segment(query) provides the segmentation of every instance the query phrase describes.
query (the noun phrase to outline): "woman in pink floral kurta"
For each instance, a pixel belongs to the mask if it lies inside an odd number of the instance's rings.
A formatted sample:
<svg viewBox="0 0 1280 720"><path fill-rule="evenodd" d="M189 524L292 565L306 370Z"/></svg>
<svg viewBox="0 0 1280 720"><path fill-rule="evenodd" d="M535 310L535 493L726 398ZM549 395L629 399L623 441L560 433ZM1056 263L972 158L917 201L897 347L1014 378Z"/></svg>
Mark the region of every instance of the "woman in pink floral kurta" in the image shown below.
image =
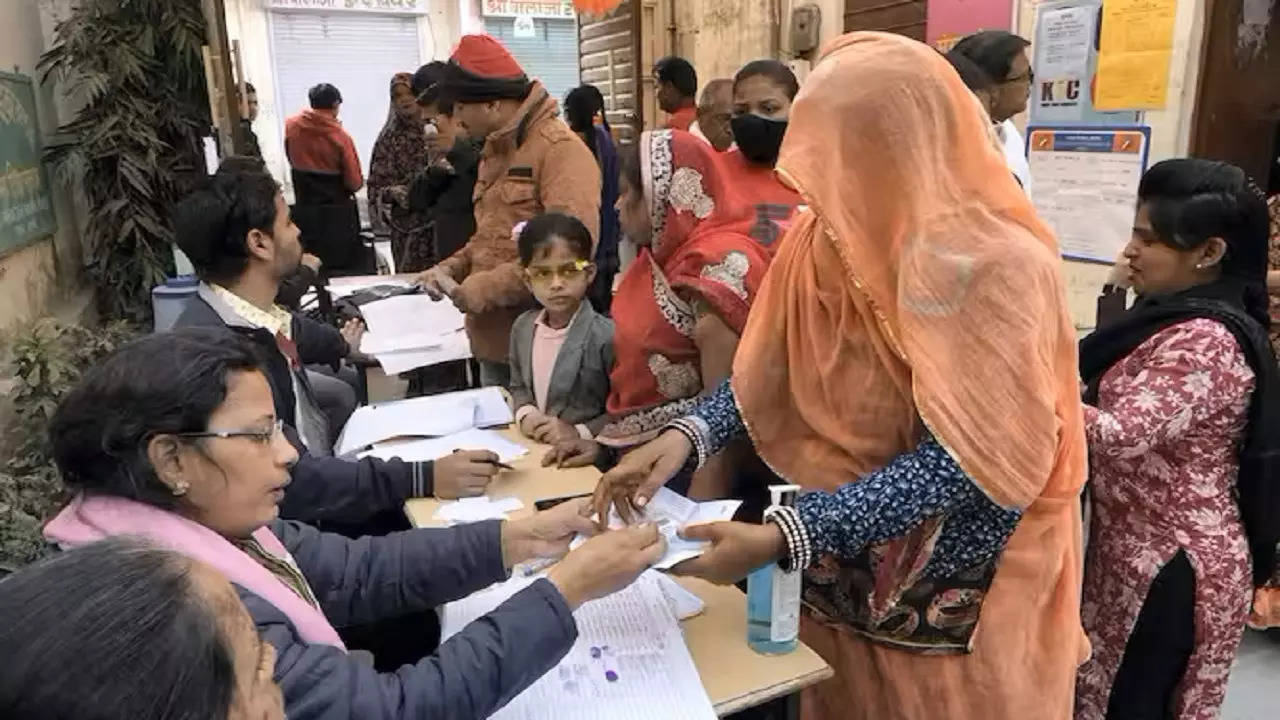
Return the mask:
<svg viewBox="0 0 1280 720"><path fill-rule="evenodd" d="M1249 553L1234 494L1238 464L1236 458L1255 378L1233 334L1218 321L1204 318L1181 322L1157 333L1104 375L1099 387L1098 407L1086 406L1086 426L1091 449L1092 522L1087 554L1082 613L1094 655L1079 671L1076 718L1087 720L1105 717L1113 679L1153 578L1182 548L1195 571L1195 646L1178 691L1175 710L1179 720L1216 718L1249 608L1252 590Z"/></svg>
<svg viewBox="0 0 1280 720"><path fill-rule="evenodd" d="M1081 372L1086 384L1085 424L1090 447L1090 523L1082 601L1082 620L1094 652L1078 673L1076 720L1216 720L1255 588L1274 573L1280 529L1280 493L1275 492L1280 451L1280 378L1266 333L1267 212L1262 195L1239 168L1212 160L1180 159L1157 163L1141 179L1132 236L1123 255L1128 284L1140 295L1137 304L1081 342Z"/></svg>

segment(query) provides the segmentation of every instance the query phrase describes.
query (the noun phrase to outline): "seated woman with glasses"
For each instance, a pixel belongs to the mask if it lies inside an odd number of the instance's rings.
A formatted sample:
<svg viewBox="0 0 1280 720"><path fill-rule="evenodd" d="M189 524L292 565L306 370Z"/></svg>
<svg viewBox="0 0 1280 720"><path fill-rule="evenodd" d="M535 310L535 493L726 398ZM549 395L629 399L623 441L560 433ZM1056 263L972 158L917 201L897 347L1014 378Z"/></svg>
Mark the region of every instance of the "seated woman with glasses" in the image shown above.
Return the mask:
<svg viewBox="0 0 1280 720"><path fill-rule="evenodd" d="M260 639L250 618L228 581L209 566L129 538L116 538L62 554L25 568L0 584L0 717L16 720L43 718L90 718L106 720L285 720L280 691L272 679L274 648Z"/></svg>
<svg viewBox="0 0 1280 720"><path fill-rule="evenodd" d="M440 645L432 655L385 673L348 653L336 629L420 613L505 579L513 565L532 558L564 556L575 533L590 529L581 500L513 521L489 521L442 529L421 529L353 540L276 517L297 452L280 431L270 388L252 344L227 330L190 328L137 339L91 369L59 406L49 427L55 460L74 500L44 528L46 537L66 550L114 536L136 535L212 567L232 582L261 635L276 651L273 676L283 692L286 713L291 720L378 718L389 720L486 718L558 662L578 636L571 612L582 603L627 585L664 551L654 526L602 534L569 553L542 578Z"/></svg>
<svg viewBox="0 0 1280 720"><path fill-rule="evenodd" d="M515 320L510 341L511 392L521 433L531 438L548 444L581 438L590 439L604 426L613 364L614 323L584 301L597 272L592 260L592 238L585 225L575 218L557 213L546 213L516 227L514 231L526 284L541 307L527 312Z"/></svg>

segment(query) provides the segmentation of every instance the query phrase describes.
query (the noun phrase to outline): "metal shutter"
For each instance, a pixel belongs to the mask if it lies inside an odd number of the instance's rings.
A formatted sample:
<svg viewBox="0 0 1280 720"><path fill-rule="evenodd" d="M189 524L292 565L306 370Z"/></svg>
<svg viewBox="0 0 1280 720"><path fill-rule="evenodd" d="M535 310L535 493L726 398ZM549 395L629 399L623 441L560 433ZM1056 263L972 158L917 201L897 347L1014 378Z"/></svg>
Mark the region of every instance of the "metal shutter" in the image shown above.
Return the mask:
<svg viewBox="0 0 1280 720"><path fill-rule="evenodd" d="M552 97L562 103L567 92L579 84L577 21L554 19L533 19L537 34L532 38L515 38L513 32L514 18L504 17L485 17L486 32L500 41L512 54L530 77L540 80L547 88Z"/></svg>
<svg viewBox="0 0 1280 720"><path fill-rule="evenodd" d="M387 118L390 105L389 89L391 77L397 72L414 72L420 64L420 47L416 17L357 13L323 14L272 12L271 17L271 36L283 138L283 119L308 106L307 90L320 82L332 83L342 92L343 100L339 116L346 130L353 136L366 176L373 146Z"/></svg>

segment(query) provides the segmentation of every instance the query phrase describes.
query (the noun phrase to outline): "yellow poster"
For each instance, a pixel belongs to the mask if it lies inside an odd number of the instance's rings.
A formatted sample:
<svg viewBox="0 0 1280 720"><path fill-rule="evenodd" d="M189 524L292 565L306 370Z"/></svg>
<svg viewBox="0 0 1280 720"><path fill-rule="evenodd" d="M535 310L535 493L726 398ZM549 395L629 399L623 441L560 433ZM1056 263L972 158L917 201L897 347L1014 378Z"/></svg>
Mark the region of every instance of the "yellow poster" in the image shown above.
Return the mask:
<svg viewBox="0 0 1280 720"><path fill-rule="evenodd" d="M1095 107L1099 110L1159 109L1165 107L1177 0L1104 0L1099 53L1097 65Z"/></svg>

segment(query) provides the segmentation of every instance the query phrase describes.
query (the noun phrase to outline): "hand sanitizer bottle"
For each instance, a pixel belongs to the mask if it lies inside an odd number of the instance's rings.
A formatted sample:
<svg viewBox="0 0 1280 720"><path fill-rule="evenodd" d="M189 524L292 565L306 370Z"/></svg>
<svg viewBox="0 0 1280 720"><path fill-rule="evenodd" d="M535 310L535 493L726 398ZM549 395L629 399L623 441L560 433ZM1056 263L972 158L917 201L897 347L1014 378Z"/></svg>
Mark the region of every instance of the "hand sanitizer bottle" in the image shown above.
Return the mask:
<svg viewBox="0 0 1280 720"><path fill-rule="evenodd" d="M749 646L758 653L772 655L790 653L796 648L799 626L801 583L801 572L797 570L785 571L775 562L756 569L748 576L747 611L748 624L747 637ZM770 485L771 507L792 506L800 489L798 485Z"/></svg>

